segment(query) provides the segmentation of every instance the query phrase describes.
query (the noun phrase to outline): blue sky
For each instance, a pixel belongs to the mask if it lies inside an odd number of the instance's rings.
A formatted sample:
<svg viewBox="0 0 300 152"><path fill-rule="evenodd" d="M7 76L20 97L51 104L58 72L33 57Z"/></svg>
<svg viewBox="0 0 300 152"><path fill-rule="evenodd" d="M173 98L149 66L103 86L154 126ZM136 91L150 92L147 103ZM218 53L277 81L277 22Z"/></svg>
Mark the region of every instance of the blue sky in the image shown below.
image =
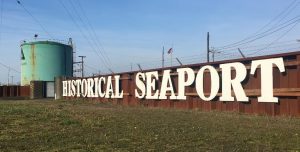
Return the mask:
<svg viewBox="0 0 300 152"><path fill-rule="evenodd" d="M67 40L72 37L76 46L77 55L86 55L86 75L99 72L106 73L109 67L116 72L130 70L133 64L133 69L137 69L136 63L141 64L143 68L152 68L160 66L162 47L167 49L174 46L173 58L178 57L184 63L194 63L204 61L206 49L206 33L210 31L211 39L211 46L215 48L236 42L256 32L289 6L295 0L229 0L225 1L217 0L99 0L45 0L41 1L33 0L19 0L22 4L55 39L62 40ZM0 62L20 71L20 42L25 39L30 41L37 32L40 39L49 39L49 37L29 14L14 0L1 0L3 5L0 45ZM251 43L239 46L245 54L269 54L294 50L299 50L300 46L295 40L300 38L300 25L290 26L264 38ZM229 57L239 57L235 47L216 54L216 59L225 59ZM299 1L295 1L293 9L282 19L281 23L300 15ZM6 83L8 70L4 67L0 67L0 83ZM106 66L94 52L103 53L108 61ZM13 71L9 74L14 76L14 82L19 81L20 74ZM97 36L96 40L88 24L88 19ZM166 55L166 65L170 66L170 55ZM80 28L76 26L68 14L68 10ZM276 27L276 21L265 28ZM256 53L256 50L266 48ZM66 11L61 2L67 7ZM177 64L173 59L172 65ZM275 47L280 44L286 46ZM88 39L83 36L80 29ZM94 39L99 45L94 44Z"/></svg>

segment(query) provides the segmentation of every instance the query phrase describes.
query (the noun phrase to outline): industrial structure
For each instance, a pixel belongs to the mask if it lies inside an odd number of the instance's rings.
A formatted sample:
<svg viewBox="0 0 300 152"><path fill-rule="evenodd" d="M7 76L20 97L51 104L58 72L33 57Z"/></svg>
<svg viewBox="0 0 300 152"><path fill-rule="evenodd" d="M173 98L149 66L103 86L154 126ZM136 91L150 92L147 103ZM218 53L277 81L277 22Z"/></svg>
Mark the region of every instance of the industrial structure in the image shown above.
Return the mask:
<svg viewBox="0 0 300 152"><path fill-rule="evenodd" d="M36 41L34 42L25 42L21 44L21 84L22 86L26 85L30 85L30 81L49 81L53 82L56 76L73 76L73 49L71 45L67 44L60 43L52 41Z"/></svg>
<svg viewBox="0 0 300 152"><path fill-rule="evenodd" d="M29 41L23 41L20 47L21 47L21 86L15 86L17 85L9 86L0 86L0 97L18 97L36 99L36 98L55 97L54 88L55 90L54 84L55 78L59 76L68 77L72 77L74 70L73 66L75 61L73 60L74 55L72 39L70 38L68 43L62 43L54 41L38 41L36 40L28 42ZM35 34L35 39L37 36Z"/></svg>

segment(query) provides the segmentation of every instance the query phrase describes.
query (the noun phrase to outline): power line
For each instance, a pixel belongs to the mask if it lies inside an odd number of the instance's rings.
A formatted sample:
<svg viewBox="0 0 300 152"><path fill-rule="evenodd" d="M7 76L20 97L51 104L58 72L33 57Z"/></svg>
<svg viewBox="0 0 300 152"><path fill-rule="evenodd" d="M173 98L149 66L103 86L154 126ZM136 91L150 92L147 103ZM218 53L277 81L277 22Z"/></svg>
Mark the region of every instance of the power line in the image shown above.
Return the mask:
<svg viewBox="0 0 300 152"><path fill-rule="evenodd" d="M58 0L59 2L66 11L69 16L70 17L72 21L79 30L80 33L83 37L89 44L89 45L96 54L98 57L102 62L104 66L108 69L109 69L108 65L106 63L99 54L94 47L91 41L90 40L85 34L82 30L79 25L74 18L69 10L61 0Z"/></svg>
<svg viewBox="0 0 300 152"><path fill-rule="evenodd" d="M27 10L23 4L18 0L17 1L17 2L25 11L25 13L26 11L28 15L29 13L29 17L30 15L33 19L42 29L50 38L55 39L53 37L45 28L32 14L32 13L29 12L29 10Z"/></svg>
<svg viewBox="0 0 300 152"><path fill-rule="evenodd" d="M267 46L257 51L252 53L253 54L248 54L251 55L256 54L257 53L268 48L269 47L282 38L287 34L293 29L294 29L299 22L296 23L289 29L284 33L278 37L278 38L273 41Z"/></svg>
<svg viewBox="0 0 300 152"><path fill-rule="evenodd" d="M287 46L291 46L295 45L300 47L298 43L294 43L294 44L283 45L268 47L276 50L278 48L286 48ZM233 56L237 54L234 52L226 52L222 51L221 54L220 58L221 57L228 55L226 56ZM260 50L262 49L260 47L259 49L255 49L247 50L247 52L253 52ZM236 51L235 49L234 51ZM249 53L251 54L253 53ZM248 53L247 55L249 55Z"/></svg>
<svg viewBox="0 0 300 152"><path fill-rule="evenodd" d="M97 71L99 71L99 69L97 69L92 66L85 64L83 65L90 69Z"/></svg>
<svg viewBox="0 0 300 152"><path fill-rule="evenodd" d="M108 55L107 54L107 53L102 44L101 41L100 41L98 36L88 17L85 12L85 11L82 6L80 2L81 1L76 1L79 3L77 3L83 15L83 17L85 17L88 24L91 30L94 35L95 40L97 41L100 47L101 47L105 57L106 57L109 63L111 64L111 61Z"/></svg>
<svg viewBox="0 0 300 152"><path fill-rule="evenodd" d="M287 7L274 18L269 22L261 28L258 31L251 35L241 40L234 43L229 44L221 47L216 48L219 49L224 49L232 47L235 47L236 45L241 43L247 40L258 36L259 35L261 35L259 34L257 34L268 26L273 22L275 21L287 11L290 10L290 9L294 4L297 0L294 0L291 4L287 6L289 7ZM292 11L290 11L280 19L275 25L277 25ZM299 2L291 9L291 10L295 9L295 8L299 3ZM276 27L274 26L273 26L268 30L266 30L269 31ZM266 31L264 32L263 33L267 32Z"/></svg>
<svg viewBox="0 0 300 152"><path fill-rule="evenodd" d="M265 32L258 35L256 35L258 36L254 38L242 43L229 47L221 49L217 49L217 50L221 50L229 48L239 47L238 46L247 44L262 38L268 36L277 32L287 27L300 21L300 17L299 19L300 16L298 16L294 18L280 25L282 26L277 28L277 29L265 31Z"/></svg>
<svg viewBox="0 0 300 152"><path fill-rule="evenodd" d="M188 56L178 57L186 64L201 63L205 63L206 59L205 61L206 57L204 53L202 54L204 55L198 55ZM230 53L226 52L222 51L224 52L219 52L222 54L216 54L215 57L215 61L223 60L228 59L241 58L240 54L236 53ZM161 60L159 59L150 61L142 62L137 62L141 65L146 69L158 68L161 67ZM284 46L284 49L279 49L280 50L283 51L294 50L298 48L300 48L300 46L295 47L286 49L286 46L292 46L290 45L292 44L287 44L283 45L270 47L269 48L283 48ZM126 71L125 68L129 70L130 70L131 65L129 63L128 65L118 66L113 67L116 69L123 69L119 71ZM169 62L170 63L171 63L170 59L167 58L168 59L165 62L167 66ZM260 49L254 49L256 50L251 50L251 52L259 50ZM300 45L299 43L294 43L293 45ZM277 49L276 50L272 52L278 52L278 49ZM290 41L282 41L285 42L292 42ZM293 41L295 41L294 39ZM200 63L199 61L200 59Z"/></svg>
<svg viewBox="0 0 300 152"><path fill-rule="evenodd" d="M73 10L74 10L76 16L77 15L79 19L79 20L85 27L88 33L91 38L91 39L94 43L96 48L99 52L102 57L104 62L106 62L106 63L108 66L109 68L111 64L108 58L104 54L101 50L98 44L98 40L97 42L95 37L93 38L92 39L93 35L91 31L88 27L90 26L86 23L84 21L81 17L80 13L77 10L75 6L72 1L73 0L69 0L70 3Z"/></svg>
<svg viewBox="0 0 300 152"><path fill-rule="evenodd" d="M269 43L264 43L266 44L251 45L252 46L238 47L241 49L245 49L254 48L263 47L269 45ZM278 45L279 43L281 47L281 44L289 45L298 44L300 43L296 43L295 39L291 40L278 42L276 44ZM221 51L226 52L234 51L235 53L236 49L235 48L233 49L226 49ZM292 43L287 43L289 42L294 42Z"/></svg>
<svg viewBox="0 0 300 152"><path fill-rule="evenodd" d="M236 53L228 53L220 52L222 53L218 56L216 56L220 59L219 60L231 59L240 58L240 56ZM287 53L285 52L295 51L295 50L300 48L300 46L296 46L298 47L294 47L286 48L286 47L283 49L275 49L271 51L268 51L269 55L271 53L276 53L274 52L278 53L283 52ZM258 52L254 54L259 55L257 54L262 53L266 54L266 52ZM251 50L251 52L255 51L256 50Z"/></svg>
<svg viewBox="0 0 300 152"><path fill-rule="evenodd" d="M284 15L284 13L282 13L283 17L280 19L278 20L280 21L276 21L278 22L274 24L271 28L272 28L276 27L280 22L281 24L281 20L282 21L296 8L299 4L299 2L296 2L299 0L294 0L289 6L287 9L285 9L287 13ZM296 3L295 5L293 4ZM292 7L291 9L289 8Z"/></svg>
<svg viewBox="0 0 300 152"><path fill-rule="evenodd" d="M6 68L14 71L18 73L22 73L21 72L7 65L0 62L0 66L1 65Z"/></svg>

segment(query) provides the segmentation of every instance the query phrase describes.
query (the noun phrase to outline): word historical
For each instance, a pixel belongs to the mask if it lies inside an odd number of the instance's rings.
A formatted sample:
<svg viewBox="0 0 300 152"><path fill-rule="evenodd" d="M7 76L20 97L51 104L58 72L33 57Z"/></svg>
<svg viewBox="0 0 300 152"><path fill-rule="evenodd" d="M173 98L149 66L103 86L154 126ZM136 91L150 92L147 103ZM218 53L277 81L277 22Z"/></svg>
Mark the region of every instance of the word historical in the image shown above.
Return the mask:
<svg viewBox="0 0 300 152"><path fill-rule="evenodd" d="M135 74L135 97L141 99L154 99L163 100L168 98L172 100L186 100L185 89L193 84L199 97L200 98L205 101L210 101L216 98L218 93L220 93L219 101L232 101L236 100L242 102L248 102L249 100L243 88L242 83L248 75L254 75L258 68L260 68L261 82L261 94L258 98L258 102L278 102L278 98L273 96L273 73L274 68L278 68L280 73L285 72L285 68L283 58L270 58L272 59L252 60L250 66L246 67L243 63L237 62L220 64L218 68L208 65L203 66L197 71L191 68L186 67L177 69L173 71L171 69L163 70L160 79L159 71L139 72ZM113 75L111 76L107 76L88 78L72 79L63 81L63 96L68 97L80 97L103 98L123 98L124 92L122 89L120 75ZM209 72L211 81L210 92L204 92L204 83L205 72ZM178 76L176 80L178 85L175 90L173 85L174 83L172 77ZM235 76L231 75L234 70ZM247 68L250 69L248 73Z"/></svg>

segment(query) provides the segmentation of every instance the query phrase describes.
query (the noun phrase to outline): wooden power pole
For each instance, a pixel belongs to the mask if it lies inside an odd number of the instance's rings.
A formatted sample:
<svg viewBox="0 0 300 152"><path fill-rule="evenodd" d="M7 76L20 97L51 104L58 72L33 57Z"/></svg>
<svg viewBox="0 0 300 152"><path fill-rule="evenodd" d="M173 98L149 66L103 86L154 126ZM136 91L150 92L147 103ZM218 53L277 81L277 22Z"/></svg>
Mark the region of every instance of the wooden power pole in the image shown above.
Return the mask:
<svg viewBox="0 0 300 152"><path fill-rule="evenodd" d="M81 58L81 61L77 63L81 63L81 71L80 69L81 73L81 77L84 77L84 63L83 58L87 57L85 56L77 56Z"/></svg>
<svg viewBox="0 0 300 152"><path fill-rule="evenodd" d="M210 61L209 56L210 51L209 48L209 32L207 32L207 62L210 62L209 59Z"/></svg>
<svg viewBox="0 0 300 152"><path fill-rule="evenodd" d="M164 56L164 47L163 45L162 56L162 68L164 68L164 61L165 63Z"/></svg>

